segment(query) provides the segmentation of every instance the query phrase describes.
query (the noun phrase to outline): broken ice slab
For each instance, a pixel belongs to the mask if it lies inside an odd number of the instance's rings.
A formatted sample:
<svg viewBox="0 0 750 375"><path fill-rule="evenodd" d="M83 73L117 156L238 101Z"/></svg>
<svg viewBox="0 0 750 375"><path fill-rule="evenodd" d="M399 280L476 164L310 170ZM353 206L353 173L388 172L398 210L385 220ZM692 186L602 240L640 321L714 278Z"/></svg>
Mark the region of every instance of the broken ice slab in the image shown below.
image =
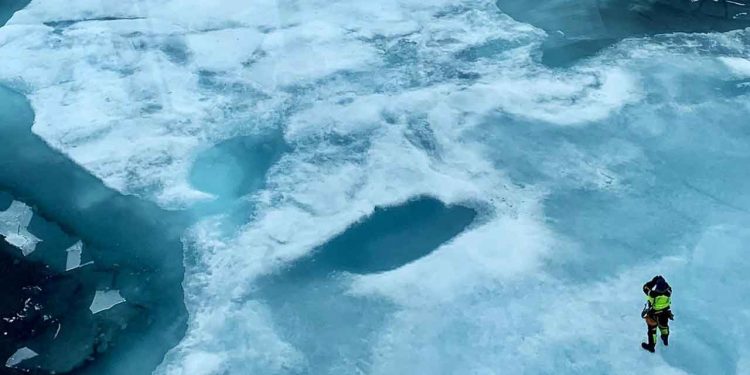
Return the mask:
<svg viewBox="0 0 750 375"><path fill-rule="evenodd" d="M32 350L26 347L22 347L15 352L6 362L5 366L10 368L14 367L24 361L32 358L37 356L38 354Z"/></svg>
<svg viewBox="0 0 750 375"><path fill-rule="evenodd" d="M90 308L91 312L94 314L107 310L125 301L125 300L120 294L118 290L98 290L95 295Z"/></svg>
<svg viewBox="0 0 750 375"><path fill-rule="evenodd" d="M7 242L21 249L23 255L27 256L35 250L37 243L42 241L27 230L29 224L33 216L33 212L31 208L23 203L14 201L8 209L0 213L0 235L5 236Z"/></svg>
<svg viewBox="0 0 750 375"><path fill-rule="evenodd" d="M67 254L66 265L66 271L69 271L73 269L77 268L81 266L81 260L83 245L81 241L78 242L66 250Z"/></svg>

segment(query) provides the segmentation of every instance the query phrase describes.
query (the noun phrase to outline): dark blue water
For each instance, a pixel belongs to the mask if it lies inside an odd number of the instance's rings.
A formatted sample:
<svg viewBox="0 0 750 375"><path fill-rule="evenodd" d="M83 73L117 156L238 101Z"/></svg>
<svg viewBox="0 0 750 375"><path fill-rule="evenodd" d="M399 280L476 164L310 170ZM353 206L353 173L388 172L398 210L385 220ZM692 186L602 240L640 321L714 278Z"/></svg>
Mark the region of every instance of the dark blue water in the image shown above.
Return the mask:
<svg viewBox="0 0 750 375"><path fill-rule="evenodd" d="M12 16L17 10L21 9L27 5L31 0L0 0L0 26L4 25Z"/></svg>
<svg viewBox="0 0 750 375"><path fill-rule="evenodd" d="M4 192L0 192L0 211L3 211L10 207L13 201L13 197L9 194Z"/></svg>
<svg viewBox="0 0 750 375"><path fill-rule="evenodd" d="M463 206L447 206L435 199L423 197L395 207L376 208L375 212L365 220L355 224L339 235L333 238L310 255L291 266L285 273L307 277L323 277L333 272L346 272L358 274L365 274L389 271L421 258L466 229L476 219L477 213L474 209Z"/></svg>
<svg viewBox="0 0 750 375"><path fill-rule="evenodd" d="M57 325L35 326L33 335L26 330L12 342L14 347L28 346L41 355L25 362L24 366L62 373L73 370L79 373L137 374L150 372L162 359L167 350L176 344L185 332L187 315L184 305L181 283L183 276L181 233L188 223L180 214L161 210L157 206L134 197L124 196L105 187L103 183L50 147L30 131L33 115L28 103L22 95L0 87L0 187L6 203L11 197L33 207L35 216L28 230L45 241L27 258L16 258L14 262L26 265L22 269L6 263L4 271L14 275L26 269L44 269L49 275L39 275L45 282L34 286L42 289L37 297L41 304L60 326L60 333L53 339ZM88 310L95 291L102 288L116 289L128 301L106 312L94 315ZM65 251L77 238L84 242L86 256L95 264L64 273ZM14 302L11 294L3 294L10 302Z"/></svg>
<svg viewBox="0 0 750 375"><path fill-rule="evenodd" d="M181 233L187 222L179 216L133 197L123 196L107 188L101 182L31 133L34 114L23 95L0 86L0 209L5 209L15 199L34 207L34 216L28 228L31 233L43 240L29 257L22 257L16 249L2 241L1 271L6 278L0 304L3 316L25 316L3 329L8 333L0 344L0 358L2 362L19 347L27 346L40 355L23 363L22 367L41 373L126 374L148 373L160 362L163 356L184 334L187 316L183 301L181 283L183 277ZM107 311L94 315L88 310L97 289L117 289L127 301ZM91 261L92 265L65 272L66 249L80 239L84 244L83 263ZM26 5L28 1L4 1L0 6L0 24L4 24L14 11ZM27 314L19 302L33 300L36 314Z"/></svg>

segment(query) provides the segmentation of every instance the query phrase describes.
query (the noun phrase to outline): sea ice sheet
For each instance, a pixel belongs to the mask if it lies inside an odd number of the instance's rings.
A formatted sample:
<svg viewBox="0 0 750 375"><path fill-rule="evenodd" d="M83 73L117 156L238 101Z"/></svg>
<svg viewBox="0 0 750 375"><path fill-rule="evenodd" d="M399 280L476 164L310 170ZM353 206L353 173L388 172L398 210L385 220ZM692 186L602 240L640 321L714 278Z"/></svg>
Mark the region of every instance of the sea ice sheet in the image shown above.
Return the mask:
<svg viewBox="0 0 750 375"><path fill-rule="evenodd" d="M37 113L33 131L120 192L142 195L166 207L185 207L214 197L189 185L188 172L198 154L231 139L278 131L290 146L240 204L253 205L244 216L216 215L201 217L186 235L186 300L191 320L187 336L165 359L156 374L184 375L305 373L312 362L331 360L332 373L494 373L500 368L512 374L601 372L626 375L658 369L661 374L738 373L747 368L747 318L722 331L724 345L710 345L720 327L702 317L726 314L724 307L706 301L705 291L746 291L740 245L747 238L748 182L744 177L749 163L747 65L748 31L719 34L671 34L625 40L570 68L551 69L539 63L540 44L548 37L542 30L509 18L489 0L280 1L201 1L103 2L52 0L32 3L0 31L0 80L27 93ZM337 289L382 306L395 306L392 313L379 321L362 357L326 359L284 340L275 324L272 308L253 296L256 280L291 264L383 206L398 206L418 196L431 196L447 204L474 202L483 209L479 223L415 262L388 272L369 275L336 275ZM668 355L646 357L637 346L645 331L640 316L640 284L662 272L675 286L676 339ZM122 301L117 291L100 291L92 304L92 312ZM345 339L362 340L343 323L335 327ZM738 316L748 315L747 306L739 306Z"/></svg>

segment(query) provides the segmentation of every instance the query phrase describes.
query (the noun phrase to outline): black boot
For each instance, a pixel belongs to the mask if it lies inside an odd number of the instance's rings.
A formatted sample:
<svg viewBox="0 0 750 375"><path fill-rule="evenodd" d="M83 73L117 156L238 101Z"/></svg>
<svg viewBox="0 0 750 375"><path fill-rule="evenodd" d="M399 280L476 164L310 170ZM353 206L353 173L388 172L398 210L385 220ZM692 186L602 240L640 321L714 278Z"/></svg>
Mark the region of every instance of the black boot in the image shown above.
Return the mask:
<svg viewBox="0 0 750 375"><path fill-rule="evenodd" d="M668 335L661 335L662 343L663 341L664 346L668 346L669 345L668 342Z"/></svg>
<svg viewBox="0 0 750 375"><path fill-rule="evenodd" d="M650 345L646 343L643 343L641 344L643 349L648 351L652 353L655 353L655 345L652 344Z"/></svg>
<svg viewBox="0 0 750 375"><path fill-rule="evenodd" d="M654 353L656 344L655 342L656 338L656 327L653 327L649 326L648 328L647 339L647 343L642 343L642 348L652 353Z"/></svg>

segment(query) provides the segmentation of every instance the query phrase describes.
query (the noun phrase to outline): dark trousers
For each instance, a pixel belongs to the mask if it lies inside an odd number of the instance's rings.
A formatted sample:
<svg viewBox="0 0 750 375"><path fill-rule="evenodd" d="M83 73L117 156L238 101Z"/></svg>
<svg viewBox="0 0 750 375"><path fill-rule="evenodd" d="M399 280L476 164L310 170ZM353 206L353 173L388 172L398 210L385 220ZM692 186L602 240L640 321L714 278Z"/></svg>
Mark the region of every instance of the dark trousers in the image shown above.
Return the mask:
<svg viewBox="0 0 750 375"><path fill-rule="evenodd" d="M648 343L650 346L654 346L656 342L657 332L657 327L662 337L665 337L669 335L669 319L670 313L669 309L656 312L651 312L647 315L645 319L648 327Z"/></svg>

